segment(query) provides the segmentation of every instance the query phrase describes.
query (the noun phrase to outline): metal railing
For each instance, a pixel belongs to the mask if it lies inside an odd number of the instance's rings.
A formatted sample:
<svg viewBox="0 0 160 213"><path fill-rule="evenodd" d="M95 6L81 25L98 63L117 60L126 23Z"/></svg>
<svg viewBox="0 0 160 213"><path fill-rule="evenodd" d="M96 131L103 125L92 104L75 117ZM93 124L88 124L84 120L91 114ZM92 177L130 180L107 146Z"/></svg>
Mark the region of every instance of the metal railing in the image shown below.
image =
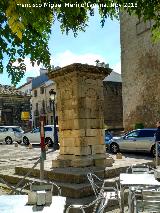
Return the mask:
<svg viewBox="0 0 160 213"><path fill-rule="evenodd" d="M9 192L10 195L14 193L16 190L17 192L17 189L23 182L26 178L27 177L28 177L36 166L40 163L41 159L41 157L39 157L39 158L34 164L32 167L26 174L23 178L23 179L20 180L15 187L12 187L12 189L10 193Z"/></svg>

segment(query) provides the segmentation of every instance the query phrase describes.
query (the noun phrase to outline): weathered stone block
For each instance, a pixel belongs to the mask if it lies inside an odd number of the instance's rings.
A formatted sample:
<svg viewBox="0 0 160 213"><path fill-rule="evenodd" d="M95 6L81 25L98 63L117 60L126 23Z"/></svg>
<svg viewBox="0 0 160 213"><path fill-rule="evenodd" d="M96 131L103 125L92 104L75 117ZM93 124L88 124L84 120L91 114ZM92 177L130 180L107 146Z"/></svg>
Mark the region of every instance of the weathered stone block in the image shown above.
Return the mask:
<svg viewBox="0 0 160 213"><path fill-rule="evenodd" d="M55 159L57 160L52 160L52 167L55 168L60 168L58 167L62 168L69 167L71 166L71 160L65 160L67 159L63 160Z"/></svg>
<svg viewBox="0 0 160 213"><path fill-rule="evenodd" d="M112 164L116 161L111 157L107 157L106 160L106 167L109 167L114 165Z"/></svg>
<svg viewBox="0 0 160 213"><path fill-rule="evenodd" d="M101 154L105 153L106 147L105 149L105 145L95 145L91 146L92 148L92 154L100 154L103 153Z"/></svg>
<svg viewBox="0 0 160 213"><path fill-rule="evenodd" d="M83 146L88 146L86 139L86 137L77 137L75 140L74 146L78 146L76 147Z"/></svg>
<svg viewBox="0 0 160 213"><path fill-rule="evenodd" d="M81 129L77 130L63 130L62 133L62 137L64 138L67 137L65 138L70 137L78 137L83 136L81 137L85 136L85 130L84 129Z"/></svg>
<svg viewBox="0 0 160 213"><path fill-rule="evenodd" d="M92 158L95 159L104 159L108 157L109 156L104 153L100 154L96 154L92 155Z"/></svg>
<svg viewBox="0 0 160 213"><path fill-rule="evenodd" d="M82 155L90 155L91 154L91 150L89 146L84 146L80 147L61 147L60 150L60 154L64 154L62 155L67 154Z"/></svg>
<svg viewBox="0 0 160 213"><path fill-rule="evenodd" d="M113 166L114 160L113 158L109 157L110 158L106 158L102 159L104 158L100 159L101 158L97 159L94 159L94 165L100 167L109 167Z"/></svg>
<svg viewBox="0 0 160 213"><path fill-rule="evenodd" d="M100 132L96 129L86 129L86 136L98 136L96 135Z"/></svg>
<svg viewBox="0 0 160 213"><path fill-rule="evenodd" d="M102 159L94 159L94 165L97 167L104 167L102 168L106 167L106 158Z"/></svg>
<svg viewBox="0 0 160 213"><path fill-rule="evenodd" d="M75 159L71 161L71 166L74 167L80 167L93 166L93 160L91 159L85 158L87 159L82 158L78 159L75 157Z"/></svg>
<svg viewBox="0 0 160 213"><path fill-rule="evenodd" d="M61 147L74 147L75 145L76 138L69 137L67 138L62 138L61 141Z"/></svg>
<svg viewBox="0 0 160 213"><path fill-rule="evenodd" d="M62 160L73 160L75 157L75 155L71 155L67 154L63 155L62 154L58 156L57 159Z"/></svg>
<svg viewBox="0 0 160 213"><path fill-rule="evenodd" d="M98 144L98 140L97 137L86 137L86 144L89 145L94 145Z"/></svg>

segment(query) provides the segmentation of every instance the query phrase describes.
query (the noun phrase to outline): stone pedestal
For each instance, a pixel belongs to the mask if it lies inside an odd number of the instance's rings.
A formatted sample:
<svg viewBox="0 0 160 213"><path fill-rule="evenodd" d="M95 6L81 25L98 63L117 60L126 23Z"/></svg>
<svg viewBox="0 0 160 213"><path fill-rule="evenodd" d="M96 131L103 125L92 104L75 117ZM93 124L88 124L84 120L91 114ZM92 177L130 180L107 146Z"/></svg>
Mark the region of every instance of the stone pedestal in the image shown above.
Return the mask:
<svg viewBox="0 0 160 213"><path fill-rule="evenodd" d="M56 82L57 94L57 110L59 126L60 153L57 159L52 162L52 167L69 167L67 166L75 167L98 166L106 167L106 152L104 142L104 130L103 132L104 124L104 114L103 103L104 99L103 94L103 78L110 74L111 70L110 68L106 68L93 66L84 64L80 64L76 63L52 72L49 75L50 79L54 80Z"/></svg>

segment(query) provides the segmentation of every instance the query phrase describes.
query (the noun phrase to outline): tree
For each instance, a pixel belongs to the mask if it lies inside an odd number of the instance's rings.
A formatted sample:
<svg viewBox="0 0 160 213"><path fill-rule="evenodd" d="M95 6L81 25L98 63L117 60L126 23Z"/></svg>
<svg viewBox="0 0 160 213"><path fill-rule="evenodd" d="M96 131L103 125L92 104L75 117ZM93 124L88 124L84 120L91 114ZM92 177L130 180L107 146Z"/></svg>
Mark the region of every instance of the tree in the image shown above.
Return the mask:
<svg viewBox="0 0 160 213"><path fill-rule="evenodd" d="M17 84L24 75L26 68L24 62L25 57L29 57L33 66L36 62L39 66L40 62L49 70L51 70L50 59L50 55L48 45L49 38L51 34L51 27L56 18L61 24L61 31L68 34L71 29L76 37L78 31L85 31L89 16L94 16L95 5L97 6L101 17L101 25L104 27L105 19L109 17L112 19L115 18L119 19L119 11L126 11L130 14L136 14L139 18L143 17L144 21L150 19L154 20L153 34L155 39L160 37L160 4L159 0L154 0L150 1L146 0L132 0L132 4L129 0L91 0L89 1L79 0L77 4L76 0L70 0L66 2L66 0L55 1L51 0L50 1L42 0L9 0L0 2L0 45L1 49L0 54L0 71L2 74L4 67L3 59L7 57L8 61L6 68L8 73L11 77L13 84ZM14 61L18 62L18 66L14 66Z"/></svg>

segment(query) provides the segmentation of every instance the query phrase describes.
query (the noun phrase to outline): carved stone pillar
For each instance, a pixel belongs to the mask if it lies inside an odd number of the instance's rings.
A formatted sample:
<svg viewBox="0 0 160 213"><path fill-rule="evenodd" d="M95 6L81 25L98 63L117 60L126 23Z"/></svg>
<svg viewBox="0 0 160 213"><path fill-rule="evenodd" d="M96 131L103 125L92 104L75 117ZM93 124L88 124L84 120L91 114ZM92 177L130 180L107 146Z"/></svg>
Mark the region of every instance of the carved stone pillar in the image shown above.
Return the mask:
<svg viewBox="0 0 160 213"><path fill-rule="evenodd" d="M68 166L75 167L98 166L106 166L106 152L104 142L104 116L103 103L104 99L103 94L103 78L110 74L111 70L110 68L106 68L77 63L65 67L55 71L52 71L49 75L50 79L54 80L56 82L57 94L57 111L59 123L60 152L60 153L56 160L52 160L52 167L64 167Z"/></svg>

